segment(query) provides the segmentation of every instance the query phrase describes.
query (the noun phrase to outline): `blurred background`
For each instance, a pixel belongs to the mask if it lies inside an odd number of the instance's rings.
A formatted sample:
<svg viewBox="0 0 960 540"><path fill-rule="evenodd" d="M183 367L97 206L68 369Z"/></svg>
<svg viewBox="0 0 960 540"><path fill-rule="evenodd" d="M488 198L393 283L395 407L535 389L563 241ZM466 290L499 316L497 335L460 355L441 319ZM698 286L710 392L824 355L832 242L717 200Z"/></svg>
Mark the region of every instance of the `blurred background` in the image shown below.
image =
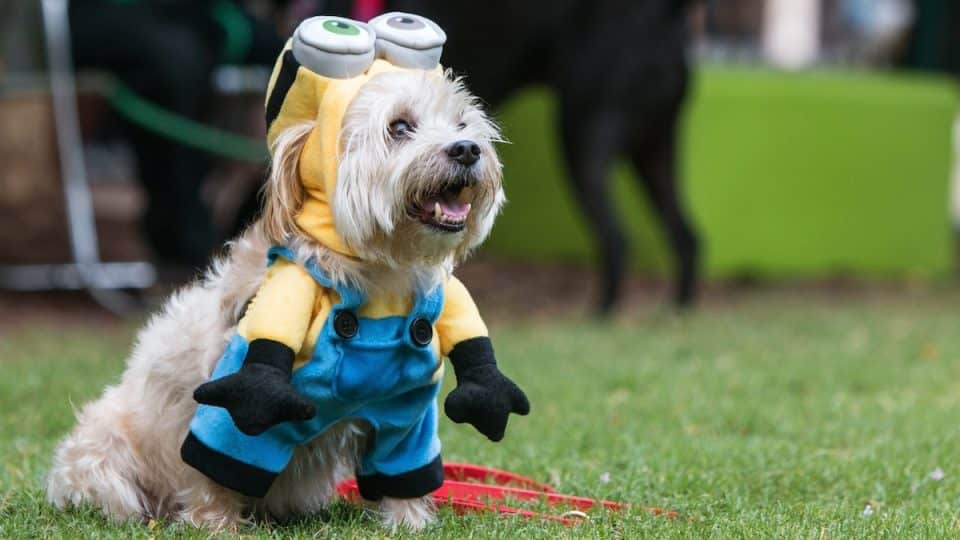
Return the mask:
<svg viewBox="0 0 960 540"><path fill-rule="evenodd" d="M683 5L684 47L694 69L679 121L678 196L699 236L701 280L708 295L726 293L732 283L944 283L955 276L955 237L960 218L960 145L956 78L960 73L960 5L951 0L707 0ZM0 305L41 299L60 305L50 291L93 289L98 302L123 311L133 290L160 291L185 280L257 213L257 194L265 172L263 93L275 57L299 20L315 14L370 16L394 6L389 1L145 0L0 0L0 291ZM517 83L501 96L480 91L497 85L477 74L467 82L492 104L511 144L501 146L510 202L481 255L463 270L465 280L492 304L502 299L531 311L589 307L601 280L595 272L599 238L567 183L555 86ZM613 163L611 201L623 224L629 269L626 286L615 291L629 303L662 303L672 266L670 242L631 166ZM470 15L473 4L444 1L443 13L434 15L425 1L423 14L438 19ZM610 34L611 45L656 53L657 43ZM575 1L536 5L543 21ZM471 35L473 48L480 51L495 35ZM471 77L470 65L450 64Z"/></svg>

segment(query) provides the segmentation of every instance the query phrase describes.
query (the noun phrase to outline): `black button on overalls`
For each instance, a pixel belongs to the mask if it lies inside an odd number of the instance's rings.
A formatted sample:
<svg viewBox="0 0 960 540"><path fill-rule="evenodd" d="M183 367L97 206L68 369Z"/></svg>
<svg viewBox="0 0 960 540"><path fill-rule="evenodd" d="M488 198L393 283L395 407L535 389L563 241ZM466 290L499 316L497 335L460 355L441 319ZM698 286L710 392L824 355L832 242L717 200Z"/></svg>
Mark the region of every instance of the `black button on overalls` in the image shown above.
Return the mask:
<svg viewBox="0 0 960 540"><path fill-rule="evenodd" d="M426 318L417 318L412 323L410 329L411 338L414 343L420 346L425 346L431 344L433 337L433 330L432 325Z"/></svg>
<svg viewBox="0 0 960 540"><path fill-rule="evenodd" d="M353 337L358 333L359 325L358 320L352 312L348 311L340 311L335 316L333 323L334 329L337 335L345 339L349 339Z"/></svg>

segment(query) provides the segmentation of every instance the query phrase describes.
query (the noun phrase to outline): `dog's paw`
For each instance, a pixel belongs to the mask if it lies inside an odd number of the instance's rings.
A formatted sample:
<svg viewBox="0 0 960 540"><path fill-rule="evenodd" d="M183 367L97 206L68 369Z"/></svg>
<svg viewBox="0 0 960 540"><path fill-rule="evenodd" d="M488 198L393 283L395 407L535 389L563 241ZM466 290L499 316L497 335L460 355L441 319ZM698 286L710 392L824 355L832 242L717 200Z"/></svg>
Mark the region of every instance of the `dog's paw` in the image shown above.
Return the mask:
<svg viewBox="0 0 960 540"><path fill-rule="evenodd" d="M401 527L414 531L421 530L435 520L435 508L431 496L412 499L401 499L385 497L380 501L377 510L384 526L392 531L396 530Z"/></svg>

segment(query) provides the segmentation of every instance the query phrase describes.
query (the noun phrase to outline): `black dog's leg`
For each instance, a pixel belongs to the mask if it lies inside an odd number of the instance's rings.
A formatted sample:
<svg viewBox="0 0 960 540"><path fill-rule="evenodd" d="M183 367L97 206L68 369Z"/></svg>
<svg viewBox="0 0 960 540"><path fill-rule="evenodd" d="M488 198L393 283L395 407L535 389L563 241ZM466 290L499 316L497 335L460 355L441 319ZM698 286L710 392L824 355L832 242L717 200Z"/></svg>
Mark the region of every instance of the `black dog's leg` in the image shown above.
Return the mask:
<svg viewBox="0 0 960 540"><path fill-rule="evenodd" d="M699 244L697 234L690 222L680 201L677 168L677 135L675 127L661 131L657 131L653 141L648 141L644 144L635 144L631 154L633 164L641 180L662 223L674 253L675 265L674 301L678 307L688 307L695 301L699 266Z"/></svg>
<svg viewBox="0 0 960 540"><path fill-rule="evenodd" d="M595 235L602 267L602 278L598 307L599 314L608 315L619 299L625 270L627 246L622 226L611 204L609 189L610 164L622 146L618 119L615 115L592 111L588 114L576 111L572 107L564 106L561 114L562 136L569 176L577 200Z"/></svg>

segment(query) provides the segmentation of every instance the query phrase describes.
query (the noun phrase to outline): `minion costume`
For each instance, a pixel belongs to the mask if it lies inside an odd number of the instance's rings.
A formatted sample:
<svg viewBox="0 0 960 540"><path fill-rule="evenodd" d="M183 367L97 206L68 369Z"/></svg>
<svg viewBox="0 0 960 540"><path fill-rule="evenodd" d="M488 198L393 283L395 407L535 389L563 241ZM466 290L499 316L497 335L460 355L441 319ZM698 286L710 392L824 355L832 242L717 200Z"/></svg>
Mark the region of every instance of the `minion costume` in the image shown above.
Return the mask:
<svg viewBox="0 0 960 540"><path fill-rule="evenodd" d="M445 401L446 414L457 423L469 422L494 442L502 439L509 413L528 414L530 405L522 391L498 370L487 329L465 287L453 276L432 291L417 291L411 299L387 296L368 298L364 291L334 282L314 260L300 261L283 245L269 250L265 278L209 381L194 391L199 405L180 453L184 461L220 484L251 497L263 497L291 459L296 446L307 443L341 420L358 419L368 422L374 431L356 474L361 494L367 499L420 497L437 489L444 482L437 427L437 398L443 371L442 356L450 357L458 382ZM320 244L345 256L355 256L336 231L330 206L336 183L339 130L347 107L362 85L381 72L410 69L441 73L438 63L446 34L430 20L414 15L390 13L371 20L369 25L336 17L317 17L303 21L281 54L271 78L266 105L269 143L290 126L310 119L316 122L300 156L299 172L307 197L297 218L298 227Z"/></svg>

